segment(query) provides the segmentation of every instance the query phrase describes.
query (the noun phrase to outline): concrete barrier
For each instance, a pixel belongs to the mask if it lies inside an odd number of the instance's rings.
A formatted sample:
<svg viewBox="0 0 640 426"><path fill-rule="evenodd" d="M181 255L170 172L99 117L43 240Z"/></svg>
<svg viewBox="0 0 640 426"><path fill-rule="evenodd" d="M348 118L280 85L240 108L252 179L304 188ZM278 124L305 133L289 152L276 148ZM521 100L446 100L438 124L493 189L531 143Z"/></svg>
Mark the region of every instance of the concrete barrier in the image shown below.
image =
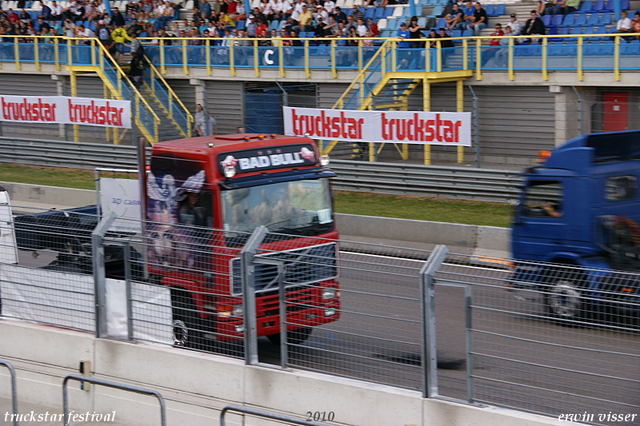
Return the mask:
<svg viewBox="0 0 640 426"><path fill-rule="evenodd" d="M379 426L466 426L470 425L525 426L560 425L556 419L500 408L472 405L437 399L424 399L419 392L293 369L282 370L273 366L246 366L242 360L172 348L95 338L89 334L3 319L0 323L0 359L11 361L16 369L20 404L40 404L35 412L62 413L61 383L64 376L77 372L79 361L90 360L92 376L113 381L159 391L166 401L168 426L209 426L218 424L220 410L228 404L241 405L305 419L307 412L334 412L336 425ZM69 382L69 408L77 413L84 412L108 414L116 411L116 421L112 425L144 426L159 424L159 407L155 398L94 385L87 391L80 390L78 382ZM226 419L230 425L276 425L271 422L250 418L244 419L235 413ZM3 385L0 389L0 398L10 398L9 388ZM8 373L0 370L0 383L8 383Z"/></svg>
<svg viewBox="0 0 640 426"><path fill-rule="evenodd" d="M454 252L491 257L509 257L509 230L504 228L387 218L341 214L336 214L336 223L343 239L371 243L384 243L403 247L430 250L436 245L441 244L447 245ZM36 185L0 182L8 191L13 205L20 207L36 207L48 209L52 208L61 209L90 205L96 203L95 191L73 189Z"/></svg>

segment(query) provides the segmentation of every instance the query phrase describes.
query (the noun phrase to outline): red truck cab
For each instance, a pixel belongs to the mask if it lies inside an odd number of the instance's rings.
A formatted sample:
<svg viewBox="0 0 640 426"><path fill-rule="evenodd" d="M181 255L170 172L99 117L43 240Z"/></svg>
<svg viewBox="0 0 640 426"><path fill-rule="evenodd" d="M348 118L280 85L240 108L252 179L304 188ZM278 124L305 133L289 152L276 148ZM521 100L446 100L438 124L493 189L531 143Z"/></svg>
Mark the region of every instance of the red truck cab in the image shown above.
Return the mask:
<svg viewBox="0 0 640 426"><path fill-rule="evenodd" d="M320 158L315 142L307 138L254 134L239 134L185 139L154 144L146 186L146 200L148 272L155 281L172 288L175 344L201 348L209 340L225 341L242 338L244 332L240 251L256 227L265 226L268 230L267 237L260 246L258 256L272 257L284 262L288 329L297 331L298 340L304 340L315 326L335 321L339 318L338 257L338 236L333 217L333 198L329 179L336 175L327 168L328 158ZM280 336L277 275L272 265L255 265L255 276L258 336L268 336L275 342Z"/></svg>

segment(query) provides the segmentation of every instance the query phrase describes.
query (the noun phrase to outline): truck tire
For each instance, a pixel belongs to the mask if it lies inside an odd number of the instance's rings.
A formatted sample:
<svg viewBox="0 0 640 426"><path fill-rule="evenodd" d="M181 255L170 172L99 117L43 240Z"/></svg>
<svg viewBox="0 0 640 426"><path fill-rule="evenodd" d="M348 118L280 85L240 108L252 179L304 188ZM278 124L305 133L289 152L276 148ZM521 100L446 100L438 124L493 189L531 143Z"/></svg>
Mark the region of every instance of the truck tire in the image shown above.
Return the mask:
<svg viewBox="0 0 640 426"><path fill-rule="evenodd" d="M184 290L175 288L171 288L171 292L173 319L173 332L174 346L202 350L206 350L203 340L204 340L199 317L197 313L195 304L190 294Z"/></svg>
<svg viewBox="0 0 640 426"><path fill-rule="evenodd" d="M307 340L310 336L313 330L311 327L305 327L300 329L292 330L287 332L287 343L292 344L300 344ZM267 338L275 345L280 345L281 342L280 333L275 334L267 335Z"/></svg>
<svg viewBox="0 0 640 426"><path fill-rule="evenodd" d="M573 265L567 265L567 268L554 268L549 271L547 282L548 283L544 293L544 302L549 314L556 319L569 322L581 320L585 316L587 303L585 303L585 290L587 286L586 276Z"/></svg>

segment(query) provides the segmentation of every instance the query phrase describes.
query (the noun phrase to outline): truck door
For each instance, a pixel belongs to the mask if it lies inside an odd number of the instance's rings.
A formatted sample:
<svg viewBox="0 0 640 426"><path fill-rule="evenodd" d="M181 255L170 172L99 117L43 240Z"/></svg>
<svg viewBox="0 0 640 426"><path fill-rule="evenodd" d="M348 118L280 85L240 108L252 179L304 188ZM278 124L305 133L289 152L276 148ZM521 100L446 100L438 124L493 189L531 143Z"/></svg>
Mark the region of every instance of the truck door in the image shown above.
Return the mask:
<svg viewBox="0 0 640 426"><path fill-rule="evenodd" d="M566 226L564 186L562 179L532 179L526 185L521 203L516 210L512 231L512 246L514 258L537 259L542 260L550 252L557 251L561 242L565 240Z"/></svg>

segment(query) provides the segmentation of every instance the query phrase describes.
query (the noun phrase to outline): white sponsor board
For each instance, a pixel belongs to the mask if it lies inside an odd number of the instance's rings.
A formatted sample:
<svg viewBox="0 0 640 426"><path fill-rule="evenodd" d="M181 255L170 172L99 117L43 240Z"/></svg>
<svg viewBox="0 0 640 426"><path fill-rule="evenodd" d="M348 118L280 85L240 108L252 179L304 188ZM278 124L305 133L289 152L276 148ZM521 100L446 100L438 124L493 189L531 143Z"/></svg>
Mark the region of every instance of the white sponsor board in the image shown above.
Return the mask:
<svg viewBox="0 0 640 426"><path fill-rule="evenodd" d="M398 143L461 146L471 146L471 113L431 112L407 111L363 111L283 107L284 125L284 134L294 136L308 136L316 139L350 141L357 142Z"/></svg>
<svg viewBox="0 0 640 426"><path fill-rule="evenodd" d="M75 124L108 127L132 128L131 114L131 102L127 101L87 98L52 96L47 97L29 96L14 96L0 95L0 121L15 122Z"/></svg>
<svg viewBox="0 0 640 426"><path fill-rule="evenodd" d="M141 225L140 195L139 184L138 180L130 179L100 178L100 200L103 216L110 212L114 212L118 219L108 228L112 231L126 233L130 232L137 233L142 232Z"/></svg>

